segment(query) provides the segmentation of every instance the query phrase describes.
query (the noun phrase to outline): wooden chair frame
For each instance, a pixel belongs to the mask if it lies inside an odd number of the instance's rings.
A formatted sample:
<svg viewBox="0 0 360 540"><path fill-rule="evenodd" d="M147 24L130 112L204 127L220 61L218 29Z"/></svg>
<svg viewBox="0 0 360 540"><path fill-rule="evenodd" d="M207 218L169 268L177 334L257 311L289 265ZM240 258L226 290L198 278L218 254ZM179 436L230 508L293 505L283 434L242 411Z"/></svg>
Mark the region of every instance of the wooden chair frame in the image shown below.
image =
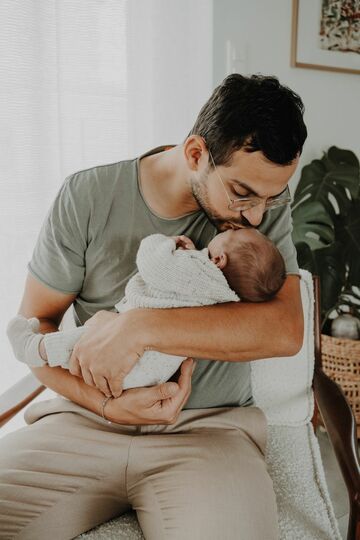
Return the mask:
<svg viewBox="0 0 360 540"><path fill-rule="evenodd" d="M360 466L358 450L357 432L355 418L351 408L340 386L327 376L322 368L321 353L321 320L320 297L320 285L318 276L313 276L315 305L314 314L315 361L312 387L314 394L315 404L313 417L311 421L315 431L318 424L318 417L320 413L347 488L350 506L347 540L360 540ZM0 396L0 426L4 425L37 396L47 388L36 379L32 372L31 372Z"/></svg>

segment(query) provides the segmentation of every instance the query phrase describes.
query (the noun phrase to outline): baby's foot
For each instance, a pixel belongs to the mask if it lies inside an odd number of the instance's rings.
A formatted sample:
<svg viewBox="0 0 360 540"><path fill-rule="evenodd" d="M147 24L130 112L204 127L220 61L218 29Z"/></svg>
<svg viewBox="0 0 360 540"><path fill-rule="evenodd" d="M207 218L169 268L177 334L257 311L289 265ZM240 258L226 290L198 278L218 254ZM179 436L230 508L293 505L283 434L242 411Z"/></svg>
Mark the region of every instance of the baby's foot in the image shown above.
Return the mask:
<svg viewBox="0 0 360 540"><path fill-rule="evenodd" d="M39 342L43 339L44 334L39 333L40 321L35 317L28 319L21 315L17 315L10 320L7 326L6 331L9 340L11 344L16 358L20 361L34 367L40 367L48 363L41 358L39 350Z"/></svg>
<svg viewBox="0 0 360 540"><path fill-rule="evenodd" d="M31 317L33 318L28 319L28 321L31 327L35 333L39 333L40 327L40 320L35 317Z"/></svg>

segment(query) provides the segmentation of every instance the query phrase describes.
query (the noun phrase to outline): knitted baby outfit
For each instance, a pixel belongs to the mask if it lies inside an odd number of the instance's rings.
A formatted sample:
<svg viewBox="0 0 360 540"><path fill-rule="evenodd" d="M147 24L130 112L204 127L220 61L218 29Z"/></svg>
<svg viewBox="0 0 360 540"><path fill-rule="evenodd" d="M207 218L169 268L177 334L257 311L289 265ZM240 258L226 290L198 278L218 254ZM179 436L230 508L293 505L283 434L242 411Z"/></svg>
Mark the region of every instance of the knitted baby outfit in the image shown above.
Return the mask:
<svg viewBox="0 0 360 540"><path fill-rule="evenodd" d="M167 308L199 306L241 300L229 286L223 273L209 258L208 247L201 250L177 250L175 239L161 234L152 234L142 240L137 253L136 262L139 271L127 283L124 297L114 305L119 314L134 308ZM156 385L166 381L172 376L186 357L171 355L154 351L145 351L144 353L124 379L123 389ZM45 334L44 341L50 367L60 365L67 369L73 347L86 327L80 327L70 330Z"/></svg>

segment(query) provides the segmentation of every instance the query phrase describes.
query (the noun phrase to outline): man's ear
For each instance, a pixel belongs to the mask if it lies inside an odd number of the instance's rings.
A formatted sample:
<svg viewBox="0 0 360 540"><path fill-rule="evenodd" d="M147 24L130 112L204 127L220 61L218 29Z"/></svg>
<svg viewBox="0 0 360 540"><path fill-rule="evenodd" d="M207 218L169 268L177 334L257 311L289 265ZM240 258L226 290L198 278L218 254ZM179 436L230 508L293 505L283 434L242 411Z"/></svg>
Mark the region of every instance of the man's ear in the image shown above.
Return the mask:
<svg viewBox="0 0 360 540"><path fill-rule="evenodd" d="M220 255L212 257L211 260L218 268L222 269L226 266L228 261L227 254L223 252Z"/></svg>

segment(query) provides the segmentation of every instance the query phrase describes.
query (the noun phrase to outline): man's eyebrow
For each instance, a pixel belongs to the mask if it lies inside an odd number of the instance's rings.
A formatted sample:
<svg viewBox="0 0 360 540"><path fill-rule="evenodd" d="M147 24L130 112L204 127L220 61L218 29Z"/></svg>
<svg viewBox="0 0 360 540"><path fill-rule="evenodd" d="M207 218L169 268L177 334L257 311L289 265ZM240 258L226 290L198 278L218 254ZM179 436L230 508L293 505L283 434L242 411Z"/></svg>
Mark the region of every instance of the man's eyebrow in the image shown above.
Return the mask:
<svg viewBox="0 0 360 540"><path fill-rule="evenodd" d="M238 185L246 189L250 192L250 194L260 197L262 197L249 186L244 182L236 179L233 179L233 178L229 180L232 181L236 183ZM279 196L283 194L287 189L288 186L286 186L281 192L277 194L270 197L270 198L274 198Z"/></svg>

